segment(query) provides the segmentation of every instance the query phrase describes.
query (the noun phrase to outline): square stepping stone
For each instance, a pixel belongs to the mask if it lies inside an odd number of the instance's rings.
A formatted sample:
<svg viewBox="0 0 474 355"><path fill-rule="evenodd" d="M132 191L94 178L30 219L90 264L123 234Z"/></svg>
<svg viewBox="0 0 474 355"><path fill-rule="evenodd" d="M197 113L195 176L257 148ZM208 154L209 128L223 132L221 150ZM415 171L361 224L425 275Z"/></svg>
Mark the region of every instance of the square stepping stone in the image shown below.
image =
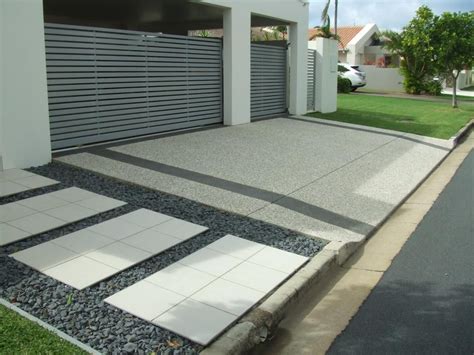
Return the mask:
<svg viewBox="0 0 474 355"><path fill-rule="evenodd" d="M206 231L209 228L192 223L179 219L173 218L152 228L155 230L162 233L167 234L182 240L186 240Z"/></svg>
<svg viewBox="0 0 474 355"><path fill-rule="evenodd" d="M10 256L15 259L39 271L43 271L47 269L63 263L77 257L78 254L62 247L51 242L47 242L15 253Z"/></svg>
<svg viewBox="0 0 474 355"><path fill-rule="evenodd" d="M72 251L78 254L84 254L96 250L114 242L114 240L94 232L88 229L84 229L52 240L53 243L67 249Z"/></svg>
<svg viewBox="0 0 474 355"><path fill-rule="evenodd" d="M15 227L26 231L33 235L37 234L53 229L57 228L66 224L64 220L59 219L42 213L37 213L32 215L31 215L18 219L9 222L9 224Z"/></svg>
<svg viewBox="0 0 474 355"><path fill-rule="evenodd" d="M292 273L306 262L308 258L292 253L271 247L267 246L258 252L246 261L253 263L283 272L288 274Z"/></svg>
<svg viewBox="0 0 474 355"><path fill-rule="evenodd" d="M223 311L191 299L187 299L153 320L153 323L160 327L167 329L202 345L206 345L221 333L238 318L234 315Z"/></svg>
<svg viewBox="0 0 474 355"><path fill-rule="evenodd" d="M289 275L286 273L248 262L243 262L222 276L223 279L260 291L266 293L270 292L285 280Z"/></svg>
<svg viewBox="0 0 474 355"><path fill-rule="evenodd" d="M144 279L144 280L187 297L190 296L216 279L216 277L211 275L178 263L175 263Z"/></svg>
<svg viewBox="0 0 474 355"><path fill-rule="evenodd" d="M76 202L90 198L98 196L98 195L92 192L75 187L71 187L53 192L49 195L60 199L61 199L68 202Z"/></svg>
<svg viewBox="0 0 474 355"><path fill-rule="evenodd" d="M193 268L207 273L218 277L222 275L242 262L242 260L212 250L208 248L203 248L188 256L180 260L179 263Z"/></svg>
<svg viewBox="0 0 474 355"><path fill-rule="evenodd" d="M37 211L43 211L55 208L69 204L69 202L54 197L49 194L46 194L33 197L18 201L18 203L29 208L33 209Z"/></svg>
<svg viewBox="0 0 474 355"><path fill-rule="evenodd" d="M0 223L0 246L6 245L26 238L30 236L32 234L30 233L25 231L4 223Z"/></svg>
<svg viewBox="0 0 474 355"><path fill-rule="evenodd" d="M87 228L95 232L116 240L119 240L124 238L138 233L146 229L144 228L132 223L130 223L119 217L92 226Z"/></svg>
<svg viewBox="0 0 474 355"><path fill-rule="evenodd" d="M119 242L114 242L94 251L84 254L90 258L120 270L128 268L152 256L152 254L148 252L135 248L127 244Z"/></svg>
<svg viewBox="0 0 474 355"><path fill-rule="evenodd" d="M105 299L106 302L118 308L145 320L150 321L162 314L185 299L185 297L147 282L141 281Z"/></svg>
<svg viewBox="0 0 474 355"><path fill-rule="evenodd" d="M8 170L0 171L0 181L10 180L14 180L23 178L35 175L34 173L29 172L25 170L17 169L6 169Z"/></svg>
<svg viewBox="0 0 474 355"><path fill-rule="evenodd" d="M104 196L98 196L79 201L76 203L79 205L98 212L102 212L116 208L124 205L127 203L115 199Z"/></svg>
<svg viewBox="0 0 474 355"><path fill-rule="evenodd" d="M173 218L172 217L153 211L145 209L140 209L133 212L127 214L120 217L119 218L142 227L146 228L150 228L169 220Z"/></svg>
<svg viewBox="0 0 474 355"><path fill-rule="evenodd" d="M29 190L29 188L25 186L9 181L0 181L0 197L8 196L14 194L25 191Z"/></svg>
<svg viewBox="0 0 474 355"><path fill-rule="evenodd" d="M43 271L43 273L79 290L81 290L111 276L118 272L118 270L109 266L84 256L80 256L78 257Z"/></svg>
<svg viewBox="0 0 474 355"><path fill-rule="evenodd" d="M9 203L4 205L0 205L0 222L6 222L21 218L38 212L30 208L24 206L18 203L14 202L15 203Z"/></svg>
<svg viewBox="0 0 474 355"><path fill-rule="evenodd" d="M130 245L142 250L152 252L150 253L156 254L164 251L182 242L182 241L176 238L158 232L151 229L148 229L141 232L121 240L122 242Z"/></svg>
<svg viewBox="0 0 474 355"><path fill-rule="evenodd" d="M222 279L217 279L196 293L191 296L192 299L232 314L238 316L244 313L265 296L265 293Z"/></svg>
<svg viewBox="0 0 474 355"><path fill-rule="evenodd" d="M208 248L239 259L245 260L252 256L265 247L265 245L240 238L231 235L227 235L208 245Z"/></svg>
<svg viewBox="0 0 474 355"><path fill-rule="evenodd" d="M33 175L31 176L30 176L14 180L15 183L25 186L31 189L39 188L51 185L58 183L57 181L38 175Z"/></svg>
<svg viewBox="0 0 474 355"><path fill-rule="evenodd" d="M70 205L63 206L49 210L45 211L46 214L70 223L86 218L90 217L97 214L97 211L74 204L68 204Z"/></svg>

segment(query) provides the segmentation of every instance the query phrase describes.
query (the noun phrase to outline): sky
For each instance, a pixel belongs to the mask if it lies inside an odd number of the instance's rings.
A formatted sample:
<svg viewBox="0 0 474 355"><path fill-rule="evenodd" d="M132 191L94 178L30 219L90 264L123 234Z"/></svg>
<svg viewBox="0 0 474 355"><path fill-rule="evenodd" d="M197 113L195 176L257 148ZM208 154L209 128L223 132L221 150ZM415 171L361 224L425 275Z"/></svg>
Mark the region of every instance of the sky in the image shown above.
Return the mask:
<svg viewBox="0 0 474 355"><path fill-rule="evenodd" d="M447 11L449 12L468 11L474 10L474 0L339 0L338 5L338 26L364 25L368 23L375 23L381 29L399 30L413 18L417 9L422 5L426 5L432 9L435 14L440 14ZM321 25L321 12L327 0L310 0L310 27ZM333 24L334 10L332 6L330 11L331 25ZM334 0L330 1L334 4Z"/></svg>

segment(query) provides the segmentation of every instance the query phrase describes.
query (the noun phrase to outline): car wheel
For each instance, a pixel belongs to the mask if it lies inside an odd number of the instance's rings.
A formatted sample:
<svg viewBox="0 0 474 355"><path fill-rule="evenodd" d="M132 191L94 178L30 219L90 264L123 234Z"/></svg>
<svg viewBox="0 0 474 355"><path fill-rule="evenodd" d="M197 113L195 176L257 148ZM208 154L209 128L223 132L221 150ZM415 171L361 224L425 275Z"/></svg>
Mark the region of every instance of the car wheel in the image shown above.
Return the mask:
<svg viewBox="0 0 474 355"><path fill-rule="evenodd" d="M353 92L355 92L357 89L357 87L352 87L351 90Z"/></svg>

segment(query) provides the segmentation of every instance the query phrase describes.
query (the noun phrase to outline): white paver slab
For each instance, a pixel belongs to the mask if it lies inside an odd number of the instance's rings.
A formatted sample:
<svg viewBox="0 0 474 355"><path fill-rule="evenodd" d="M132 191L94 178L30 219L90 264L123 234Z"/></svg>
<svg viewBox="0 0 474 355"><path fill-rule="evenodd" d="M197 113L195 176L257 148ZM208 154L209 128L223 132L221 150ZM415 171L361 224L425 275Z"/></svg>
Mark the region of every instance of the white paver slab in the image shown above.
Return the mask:
<svg viewBox="0 0 474 355"><path fill-rule="evenodd" d="M288 252L275 248L266 246L266 247L248 259L247 261L253 263L273 269L289 274L304 264L307 260L307 258L299 255Z"/></svg>
<svg viewBox="0 0 474 355"><path fill-rule="evenodd" d="M149 251L155 254L165 251L173 246L182 242L182 240L178 239L162 233L150 229L144 231L126 238L122 239L122 242L130 245L145 251Z"/></svg>
<svg viewBox="0 0 474 355"><path fill-rule="evenodd" d="M12 243L13 242L29 237L31 234L25 231L12 226L5 223L0 223L0 246Z"/></svg>
<svg viewBox="0 0 474 355"><path fill-rule="evenodd" d="M107 298L106 302L118 308L123 309L132 314L140 318L150 321L162 314L185 299L185 297L147 282L141 281L127 288L121 292L115 294Z"/></svg>
<svg viewBox="0 0 474 355"><path fill-rule="evenodd" d="M28 207L37 211L44 211L48 210L62 206L67 205L69 202L54 197L49 194L44 194L46 195L41 195L30 198L18 201L18 203L24 206Z"/></svg>
<svg viewBox="0 0 474 355"><path fill-rule="evenodd" d="M124 202L111 198L103 196L94 197L79 201L76 203L79 205L98 212L102 212L122 206L125 204Z"/></svg>
<svg viewBox="0 0 474 355"><path fill-rule="evenodd" d="M2 197L10 195L29 190L26 186L20 185L10 181L0 181L0 197Z"/></svg>
<svg viewBox="0 0 474 355"><path fill-rule="evenodd" d="M145 228L150 228L167 221L173 218L172 217L153 211L145 209L140 209L128 214L121 217L120 218L131 223L141 226Z"/></svg>
<svg viewBox="0 0 474 355"><path fill-rule="evenodd" d="M38 245L33 248L29 248L10 255L15 259L39 271L43 271L47 269L63 263L77 257L76 253L51 242L47 242Z"/></svg>
<svg viewBox="0 0 474 355"><path fill-rule="evenodd" d="M195 236L207 230L207 227L202 226L179 219L175 218L171 219L152 228L159 232L170 235L179 239L186 240Z"/></svg>
<svg viewBox="0 0 474 355"><path fill-rule="evenodd" d="M87 228L52 240L53 243L62 247L70 250L78 254L85 254L103 247L114 242L114 240L106 237L100 234L94 232L89 228Z"/></svg>
<svg viewBox="0 0 474 355"><path fill-rule="evenodd" d="M265 293L222 279L217 279L190 297L193 298L192 299L232 314L239 316L244 313L265 296Z"/></svg>
<svg viewBox="0 0 474 355"><path fill-rule="evenodd" d="M217 277L183 265L178 263L175 263L144 279L146 281L161 287L172 291L187 297L190 296L216 279Z"/></svg>
<svg viewBox="0 0 474 355"><path fill-rule="evenodd" d="M226 235L226 236L214 242L208 246L208 248L231 256L237 258L245 260L252 256L265 247L265 245L244 239L230 235Z"/></svg>
<svg viewBox="0 0 474 355"><path fill-rule="evenodd" d="M116 240L119 240L124 238L138 233L146 229L145 228L135 224L127 222L120 217L118 217L92 226L87 228L95 232Z"/></svg>
<svg viewBox="0 0 474 355"><path fill-rule="evenodd" d="M48 215L59 219L63 221L69 222L73 222L79 220L90 217L98 213L96 211L74 204L67 204L69 205L59 207L43 212Z"/></svg>
<svg viewBox="0 0 474 355"><path fill-rule="evenodd" d="M210 274L216 276L220 276L222 275L242 262L242 260L215 251L205 247L186 257L180 260L179 263L186 265L193 268Z"/></svg>
<svg viewBox="0 0 474 355"><path fill-rule="evenodd" d="M95 193L75 187L71 187L53 192L49 195L69 202L76 202L80 201L97 196Z"/></svg>
<svg viewBox="0 0 474 355"><path fill-rule="evenodd" d="M13 203L0 206L0 223L7 223L11 228L4 228L0 240L0 246L10 243L75 222L112 209L125 204L124 202L113 199L88 191L80 189L76 187L73 187L17 201ZM27 233L18 233L18 230L22 230ZM35 176L30 176L22 179L37 177ZM83 203L90 208L78 204ZM135 230L140 229L136 225Z"/></svg>
<svg viewBox="0 0 474 355"><path fill-rule="evenodd" d="M44 187L58 183L57 181L42 176L36 175L32 175L34 176L30 176L19 179L15 179L14 182L21 185L25 186L31 189Z"/></svg>
<svg viewBox="0 0 474 355"><path fill-rule="evenodd" d="M190 339L205 346L263 298L269 292L279 285L308 260L307 258L233 236L229 235L171 265L153 274L136 284L119 292L104 301L148 321L152 319L153 323ZM182 300L166 310L159 309L163 314L152 318L156 311L152 305L147 309L142 308L143 304L151 301L144 283L148 283L182 296ZM278 262L272 262L268 267L248 261L264 262L271 257L281 258Z"/></svg>
<svg viewBox="0 0 474 355"><path fill-rule="evenodd" d="M44 270L43 273L79 290L96 283L117 273L119 270L84 256L80 256L51 268Z"/></svg>
<svg viewBox="0 0 474 355"><path fill-rule="evenodd" d="M35 175L34 173L29 172L25 170L17 169L7 169L9 170L0 171L0 181L10 180L14 180L23 178Z"/></svg>
<svg viewBox="0 0 474 355"><path fill-rule="evenodd" d="M153 323L159 326L170 330L195 342L203 345L207 344L231 324L236 320L236 316L231 314L191 299L188 299L172 308L168 311L153 320Z"/></svg>
<svg viewBox="0 0 474 355"><path fill-rule="evenodd" d="M141 250L124 243L119 242L115 242L94 251L85 254L85 256L120 270L128 268L152 256L152 253Z"/></svg>
<svg viewBox="0 0 474 355"><path fill-rule="evenodd" d="M286 273L248 262L244 262L239 265L222 276L223 279L266 293L270 292L287 278L288 274Z"/></svg>
<svg viewBox="0 0 474 355"><path fill-rule="evenodd" d="M15 259L67 284L78 289L83 289L153 256L171 247L183 242L183 240L126 221L135 219L137 214L133 211L131 219L127 214L69 234L11 255ZM185 289L192 293L203 287L216 278L210 275L199 275L199 271L192 269L195 280L184 287L177 287L182 293ZM140 216L146 215L150 216L155 215L153 211L144 210L140 212ZM73 207L88 209L70 202L61 208ZM156 287L166 279L162 277L157 277L154 283ZM18 229L19 237L24 238L30 234L23 235L21 230ZM73 191L74 199L79 196L80 191ZM167 280L173 288L171 279ZM56 215L59 209L53 209ZM138 223L144 222L138 218ZM166 216L166 220L173 217ZM35 215L43 215L42 212ZM65 214L60 217L66 218ZM49 218L54 218L45 214Z"/></svg>
<svg viewBox="0 0 474 355"><path fill-rule="evenodd" d="M37 213L37 211L29 208L20 204L14 202L3 205L0 205L0 222L6 222L21 218L29 215Z"/></svg>
<svg viewBox="0 0 474 355"><path fill-rule="evenodd" d="M0 171L0 197L2 197L37 188L52 185L59 182L24 170L18 169L8 169L10 170Z"/></svg>
<svg viewBox="0 0 474 355"><path fill-rule="evenodd" d="M24 230L28 232L32 235L37 234L53 229L57 228L65 224L65 221L56 218L42 213L38 213L8 222L8 224L20 229Z"/></svg>

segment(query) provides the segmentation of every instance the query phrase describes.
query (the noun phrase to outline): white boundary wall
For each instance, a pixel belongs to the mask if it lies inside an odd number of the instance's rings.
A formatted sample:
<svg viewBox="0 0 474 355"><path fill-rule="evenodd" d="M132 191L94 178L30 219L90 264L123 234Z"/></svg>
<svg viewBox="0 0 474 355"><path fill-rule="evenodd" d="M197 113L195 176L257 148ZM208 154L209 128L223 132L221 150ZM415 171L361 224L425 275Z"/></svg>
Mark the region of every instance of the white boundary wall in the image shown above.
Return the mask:
<svg viewBox="0 0 474 355"><path fill-rule="evenodd" d="M366 72L367 78L367 85L361 89L373 90L383 92L404 92L403 85L403 77L400 73L399 68L379 68L375 66L369 65L360 65L359 67L362 71Z"/></svg>

